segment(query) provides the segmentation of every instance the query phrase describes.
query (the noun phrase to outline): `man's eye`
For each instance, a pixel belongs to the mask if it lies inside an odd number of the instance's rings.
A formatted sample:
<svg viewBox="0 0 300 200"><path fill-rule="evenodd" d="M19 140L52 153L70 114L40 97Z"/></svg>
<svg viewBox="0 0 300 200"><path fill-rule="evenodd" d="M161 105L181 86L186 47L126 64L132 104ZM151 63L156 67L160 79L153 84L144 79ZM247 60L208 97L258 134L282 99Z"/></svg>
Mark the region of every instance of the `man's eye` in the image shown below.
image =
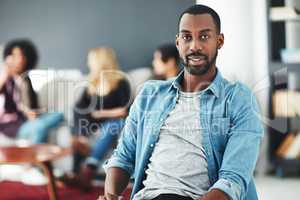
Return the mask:
<svg viewBox="0 0 300 200"><path fill-rule="evenodd" d="M182 36L183 40L187 41L191 40L191 36L187 35L184 35Z"/></svg>
<svg viewBox="0 0 300 200"><path fill-rule="evenodd" d="M204 41L210 38L209 37L208 35L202 35L201 34L200 39Z"/></svg>

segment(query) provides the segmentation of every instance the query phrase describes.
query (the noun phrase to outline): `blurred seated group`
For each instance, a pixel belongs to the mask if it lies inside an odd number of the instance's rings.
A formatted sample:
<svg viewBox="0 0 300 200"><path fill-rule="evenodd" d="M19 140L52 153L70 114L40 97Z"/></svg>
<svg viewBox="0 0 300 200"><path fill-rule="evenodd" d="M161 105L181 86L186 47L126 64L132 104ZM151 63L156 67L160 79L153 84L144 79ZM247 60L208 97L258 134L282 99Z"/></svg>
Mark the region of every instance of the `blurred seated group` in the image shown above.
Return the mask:
<svg viewBox="0 0 300 200"><path fill-rule="evenodd" d="M126 74L120 70L116 55L113 49L109 47L97 47L89 51L87 58L87 64L89 71L85 84L82 88L79 95L77 95L73 105L67 110L72 110L72 120L68 125L71 135L71 139L70 143L73 150L73 161L72 172L67 173L60 179L68 185L76 186L86 191L91 188L91 181L94 178L101 163L116 141L124 125L129 108L134 96L133 93L137 86L132 85L142 82L133 80L140 78L135 72ZM38 60L38 53L35 46L30 40L13 40L5 46L3 56L4 62L4 66L0 74L0 133L11 139L24 139L32 143L44 143L49 142L48 137L61 125L64 120L65 113L51 110L39 107L38 96L35 92L33 82L30 78L29 71L35 68ZM153 66L152 75L146 78L164 80L174 77L179 73L179 56L176 46L171 44L163 44L156 49L153 55Z"/></svg>

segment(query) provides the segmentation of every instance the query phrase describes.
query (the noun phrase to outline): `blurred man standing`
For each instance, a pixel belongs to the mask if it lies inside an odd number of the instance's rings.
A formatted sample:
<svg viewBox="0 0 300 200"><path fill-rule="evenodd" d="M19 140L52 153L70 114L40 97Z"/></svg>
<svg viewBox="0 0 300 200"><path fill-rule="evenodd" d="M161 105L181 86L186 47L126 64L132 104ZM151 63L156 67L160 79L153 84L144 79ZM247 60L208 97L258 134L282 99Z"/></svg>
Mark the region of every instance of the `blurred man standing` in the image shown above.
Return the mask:
<svg viewBox="0 0 300 200"><path fill-rule="evenodd" d="M173 44L163 44L158 47L155 51L153 55L153 60L152 62L154 75L154 79L161 80L167 80L174 77L178 75L179 69L178 62L179 64L179 54L177 49L175 45Z"/></svg>

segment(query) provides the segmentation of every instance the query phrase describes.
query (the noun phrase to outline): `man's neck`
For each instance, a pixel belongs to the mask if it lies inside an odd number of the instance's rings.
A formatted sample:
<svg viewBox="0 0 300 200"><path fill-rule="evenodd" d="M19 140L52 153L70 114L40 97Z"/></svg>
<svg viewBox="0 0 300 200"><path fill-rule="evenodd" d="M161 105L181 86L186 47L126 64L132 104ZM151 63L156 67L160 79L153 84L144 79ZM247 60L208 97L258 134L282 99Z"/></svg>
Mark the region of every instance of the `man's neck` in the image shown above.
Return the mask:
<svg viewBox="0 0 300 200"><path fill-rule="evenodd" d="M213 66L206 74L202 75L193 75L188 72L186 71L188 70L184 70L184 78L182 82L182 91L187 92L195 92L203 90L207 88L215 78L217 72L216 67Z"/></svg>

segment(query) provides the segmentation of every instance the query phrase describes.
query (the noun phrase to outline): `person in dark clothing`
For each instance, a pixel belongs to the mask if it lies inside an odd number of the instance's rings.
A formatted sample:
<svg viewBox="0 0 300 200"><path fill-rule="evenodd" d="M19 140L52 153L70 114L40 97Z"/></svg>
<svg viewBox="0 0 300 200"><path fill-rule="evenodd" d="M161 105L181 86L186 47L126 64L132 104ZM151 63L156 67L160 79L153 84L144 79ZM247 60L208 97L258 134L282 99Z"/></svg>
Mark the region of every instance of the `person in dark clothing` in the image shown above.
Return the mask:
<svg viewBox="0 0 300 200"><path fill-rule="evenodd" d="M67 184L77 186L84 190L88 190L91 186L91 181L94 176L97 169L106 153L111 149L113 143L117 138L124 124L124 119L127 115L127 111L130 100L130 87L129 82L125 79L124 75L119 69L115 53L114 53L113 49L106 47L101 47L90 50L88 57L88 66L90 71L88 81L89 83L76 103L74 110L74 123L72 129L72 133L74 134L73 145L74 153L73 174L68 174L63 177L63 181ZM96 137L94 145L89 144L88 137ZM85 160L84 166L81 168L81 163Z"/></svg>

